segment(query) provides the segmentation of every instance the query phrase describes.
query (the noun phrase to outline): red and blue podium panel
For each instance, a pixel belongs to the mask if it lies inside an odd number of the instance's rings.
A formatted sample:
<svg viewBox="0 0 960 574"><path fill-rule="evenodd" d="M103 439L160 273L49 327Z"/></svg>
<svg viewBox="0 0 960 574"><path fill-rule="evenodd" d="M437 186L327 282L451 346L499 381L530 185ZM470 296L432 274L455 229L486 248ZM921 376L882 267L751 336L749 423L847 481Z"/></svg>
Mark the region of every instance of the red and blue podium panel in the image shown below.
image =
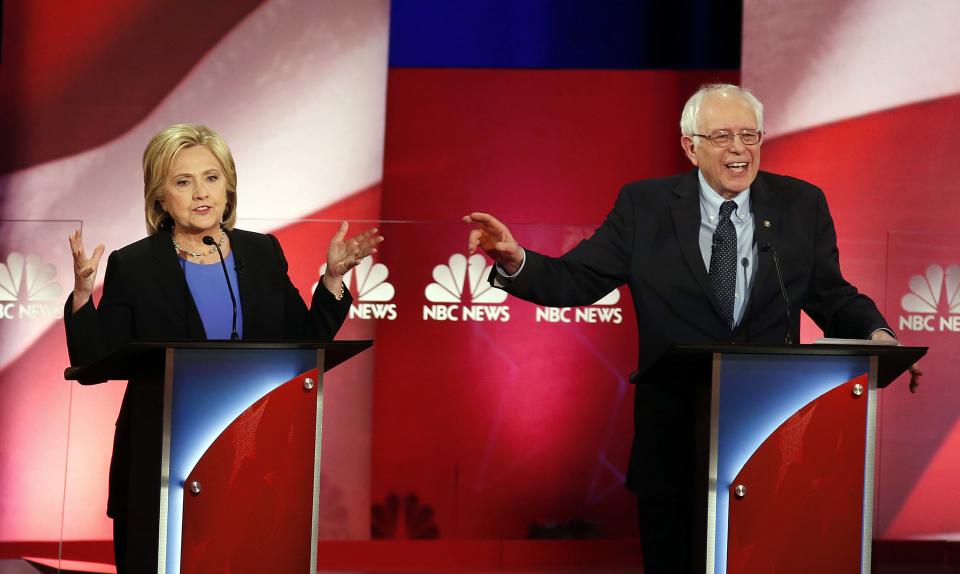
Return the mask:
<svg viewBox="0 0 960 574"><path fill-rule="evenodd" d="M168 351L161 492L160 558L159 573L216 572L314 572L322 394L317 368L322 362L322 352L314 349L180 349Z"/></svg>
<svg viewBox="0 0 960 574"><path fill-rule="evenodd" d="M710 491L708 501L707 572L718 574L839 572L860 572L869 567L873 466L873 421L876 381L871 375L871 357L861 356L742 355L715 357L711 411Z"/></svg>

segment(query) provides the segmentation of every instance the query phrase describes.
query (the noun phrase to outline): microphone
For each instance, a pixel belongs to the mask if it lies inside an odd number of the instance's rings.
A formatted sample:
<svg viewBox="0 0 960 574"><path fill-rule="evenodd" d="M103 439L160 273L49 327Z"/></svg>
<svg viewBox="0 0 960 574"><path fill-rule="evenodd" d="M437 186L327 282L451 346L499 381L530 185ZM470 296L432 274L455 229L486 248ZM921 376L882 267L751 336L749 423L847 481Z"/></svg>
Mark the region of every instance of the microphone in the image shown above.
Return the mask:
<svg viewBox="0 0 960 574"><path fill-rule="evenodd" d="M207 235L202 240L205 245L210 245L214 246L219 256L228 288L232 304L233 315L232 316L232 325L231 340L238 341L240 338L237 332L236 326L237 320L237 305L236 300L229 277L222 252L219 245L211 236Z"/></svg>
<svg viewBox="0 0 960 574"><path fill-rule="evenodd" d="M770 242L765 242L759 245L761 252L772 251L773 258L777 273L778 280L782 296L784 300L786 307L787 328L785 338L785 344L792 344L790 331L791 327L790 314L790 305L788 296L784 284L776 248Z"/></svg>
<svg viewBox="0 0 960 574"><path fill-rule="evenodd" d="M743 257L740 262L741 266L743 267L744 285L744 296L746 293L748 288L748 284L749 280L748 273L749 261L747 257Z"/></svg>

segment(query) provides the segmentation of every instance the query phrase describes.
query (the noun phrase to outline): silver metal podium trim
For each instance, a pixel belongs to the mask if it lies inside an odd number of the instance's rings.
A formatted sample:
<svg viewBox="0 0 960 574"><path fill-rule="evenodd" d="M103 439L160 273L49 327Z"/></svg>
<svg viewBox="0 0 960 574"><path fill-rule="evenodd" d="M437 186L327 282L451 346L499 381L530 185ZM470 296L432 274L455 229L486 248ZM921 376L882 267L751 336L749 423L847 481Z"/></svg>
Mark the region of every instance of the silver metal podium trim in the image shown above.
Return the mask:
<svg viewBox="0 0 960 574"><path fill-rule="evenodd" d="M861 569L862 574L871 574L873 510L876 446L876 419L878 394L877 385L878 363L878 356L871 356L869 367L867 401L866 437L864 467L863 518L862 526Z"/></svg>
<svg viewBox="0 0 960 574"><path fill-rule="evenodd" d="M309 570L310 574L317 574L319 526L320 481L322 434L324 375L324 363L325 353L324 349L317 349L317 380L315 389L317 394L316 403L315 436L314 457L313 490L311 528L310 565Z"/></svg>
<svg viewBox="0 0 960 574"><path fill-rule="evenodd" d="M707 505L706 546L706 574L714 574L716 570L716 531L717 509L718 467L718 455L720 384L722 354L713 352L710 397L710 431Z"/></svg>
<svg viewBox="0 0 960 574"><path fill-rule="evenodd" d="M158 574L166 574L167 535L170 474L172 403L175 349L169 347L165 352L163 412L162 445L160 487L160 493L158 555L157 570Z"/></svg>

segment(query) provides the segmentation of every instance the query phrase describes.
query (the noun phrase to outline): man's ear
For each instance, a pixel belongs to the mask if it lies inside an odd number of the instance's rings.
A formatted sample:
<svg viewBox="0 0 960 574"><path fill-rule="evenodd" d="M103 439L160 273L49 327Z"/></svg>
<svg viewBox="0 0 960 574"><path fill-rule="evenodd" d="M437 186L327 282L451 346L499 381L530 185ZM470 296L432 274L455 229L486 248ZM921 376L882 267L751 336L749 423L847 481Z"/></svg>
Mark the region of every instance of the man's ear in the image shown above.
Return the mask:
<svg viewBox="0 0 960 574"><path fill-rule="evenodd" d="M685 154L694 166L698 166L698 162L695 151L695 145L692 137L688 136L681 136L681 146Z"/></svg>

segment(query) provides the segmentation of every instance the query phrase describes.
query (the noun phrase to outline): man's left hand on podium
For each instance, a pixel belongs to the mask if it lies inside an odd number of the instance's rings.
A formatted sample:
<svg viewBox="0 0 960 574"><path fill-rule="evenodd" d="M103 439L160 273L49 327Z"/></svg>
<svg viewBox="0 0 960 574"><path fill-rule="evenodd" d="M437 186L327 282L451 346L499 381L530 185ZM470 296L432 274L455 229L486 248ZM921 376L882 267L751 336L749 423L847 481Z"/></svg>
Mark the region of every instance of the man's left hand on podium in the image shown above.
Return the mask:
<svg viewBox="0 0 960 574"><path fill-rule="evenodd" d="M910 376L910 380L909 389L911 393L915 393L919 387L920 377L924 374L918 362L916 363L909 368ZM895 341L899 346L900 342L885 329L878 329L871 334L870 339L874 341Z"/></svg>

